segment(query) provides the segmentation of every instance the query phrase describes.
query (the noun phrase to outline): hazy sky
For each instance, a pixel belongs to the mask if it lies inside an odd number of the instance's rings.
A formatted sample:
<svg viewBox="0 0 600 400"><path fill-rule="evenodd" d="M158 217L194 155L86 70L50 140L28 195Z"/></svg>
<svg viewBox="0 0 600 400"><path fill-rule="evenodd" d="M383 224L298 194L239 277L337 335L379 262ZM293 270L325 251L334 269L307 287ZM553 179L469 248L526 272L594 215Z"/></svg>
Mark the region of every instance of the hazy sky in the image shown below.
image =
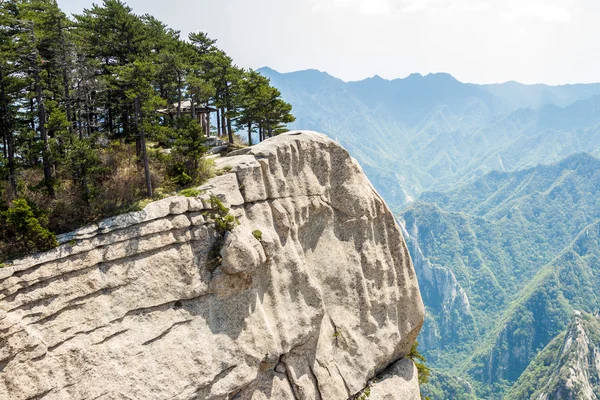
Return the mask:
<svg viewBox="0 0 600 400"><path fill-rule="evenodd" d="M377 74L385 78L405 77L411 73L447 72L464 82L488 83L516 80L526 83L541 82L551 84L583 82L600 82L600 0L594 0L128 0L128 4L139 14L149 13L186 35L191 31L206 31L240 66L256 68L266 65L283 72L312 68L326 71L345 80L357 80ZM93 0L57 0L67 13L79 12L92 4Z"/></svg>

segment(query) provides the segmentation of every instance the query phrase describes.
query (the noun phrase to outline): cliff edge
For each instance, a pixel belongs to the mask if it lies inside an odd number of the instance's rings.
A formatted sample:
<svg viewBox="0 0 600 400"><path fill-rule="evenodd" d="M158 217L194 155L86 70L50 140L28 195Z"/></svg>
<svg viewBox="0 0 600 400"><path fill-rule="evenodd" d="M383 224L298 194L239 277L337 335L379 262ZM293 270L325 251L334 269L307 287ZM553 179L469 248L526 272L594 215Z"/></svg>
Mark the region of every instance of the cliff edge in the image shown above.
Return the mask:
<svg viewBox="0 0 600 400"><path fill-rule="evenodd" d="M404 241L393 215L346 150L325 136L312 132L292 132L269 140L216 162L226 173L209 181L197 198L173 197L151 203L142 211L116 217L63 236L61 246L49 252L23 259L0 271L0 399L349 399L369 387L369 399L419 399L416 367L405 357L423 324L424 310L415 273ZM221 242L207 211L211 208L210 195L217 196L240 222Z"/></svg>

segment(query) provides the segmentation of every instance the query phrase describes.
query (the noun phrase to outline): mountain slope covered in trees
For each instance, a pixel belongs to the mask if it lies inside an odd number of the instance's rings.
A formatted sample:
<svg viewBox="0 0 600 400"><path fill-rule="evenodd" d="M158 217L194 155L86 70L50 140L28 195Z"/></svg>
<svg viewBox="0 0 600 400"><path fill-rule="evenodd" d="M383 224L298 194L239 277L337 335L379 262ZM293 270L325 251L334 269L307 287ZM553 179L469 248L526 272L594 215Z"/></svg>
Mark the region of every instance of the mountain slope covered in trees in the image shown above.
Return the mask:
<svg viewBox="0 0 600 400"><path fill-rule="evenodd" d="M471 383L480 398L498 398L516 382L539 352L567 327L574 309L592 313L600 307L600 298L595 294L600 286L600 202L600 160L586 154L576 154L556 164L509 173L493 172L465 186L442 193L424 193L419 201L409 206L401 216L429 316L420 340L425 354L434 367L462 377Z"/></svg>
<svg viewBox="0 0 600 400"><path fill-rule="evenodd" d="M599 358L600 334L600 320L596 314L583 313L576 311L572 320L567 329L555 338L544 350L539 353L507 395L507 399L543 398L552 399L594 399L600 397L600 362Z"/></svg>

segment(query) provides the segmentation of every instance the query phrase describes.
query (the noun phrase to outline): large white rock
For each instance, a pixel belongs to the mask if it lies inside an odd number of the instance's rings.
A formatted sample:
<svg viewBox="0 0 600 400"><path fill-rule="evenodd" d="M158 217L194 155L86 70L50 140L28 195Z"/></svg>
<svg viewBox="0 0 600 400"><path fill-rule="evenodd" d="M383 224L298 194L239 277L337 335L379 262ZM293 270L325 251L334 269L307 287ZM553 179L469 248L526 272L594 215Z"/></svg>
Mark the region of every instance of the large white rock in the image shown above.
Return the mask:
<svg viewBox="0 0 600 400"><path fill-rule="evenodd" d="M218 160L219 167L231 166L230 172L207 183L200 198L173 197L150 204L144 211L123 215L61 237L65 244L55 250L18 261L11 267L0 269L0 399L347 399L364 389L374 377L387 370L385 387L372 388L382 398L418 399L417 374L391 368L408 353L423 323L424 310L409 254L393 215L365 177L357 163L340 146L323 135L311 132L293 132L265 141L240 155ZM209 218L204 216L210 192L220 197L241 222L224 240L221 268L209 259L216 236ZM256 230L263 232L260 242L251 233ZM409 392L405 397L386 397Z"/></svg>

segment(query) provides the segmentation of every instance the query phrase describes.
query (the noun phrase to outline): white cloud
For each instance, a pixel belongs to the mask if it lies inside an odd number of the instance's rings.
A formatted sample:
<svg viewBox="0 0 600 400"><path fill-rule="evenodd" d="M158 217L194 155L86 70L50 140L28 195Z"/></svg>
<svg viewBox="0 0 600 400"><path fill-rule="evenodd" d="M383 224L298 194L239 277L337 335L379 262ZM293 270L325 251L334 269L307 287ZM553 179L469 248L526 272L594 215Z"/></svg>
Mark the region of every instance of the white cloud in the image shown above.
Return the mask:
<svg viewBox="0 0 600 400"><path fill-rule="evenodd" d="M557 22L566 23L571 22L571 15L566 5L572 4L573 0L551 0L543 2L540 0L512 0L507 1L489 0L396 0L395 3L400 11L408 13L421 12L439 12L452 14L472 12L480 12L496 10L504 20L511 22L521 19L540 20L547 22Z"/></svg>
<svg viewBox="0 0 600 400"><path fill-rule="evenodd" d="M389 15L391 12L391 8L390 4L388 0L364 0L360 1L359 8L359 13L365 15Z"/></svg>
<svg viewBox="0 0 600 400"><path fill-rule="evenodd" d="M454 13L478 11L486 11L491 9L491 0L402 0L398 2L401 11L411 13L411 12L428 11L447 12Z"/></svg>
<svg viewBox="0 0 600 400"><path fill-rule="evenodd" d="M502 18L509 22L513 22L522 19L537 20L541 20L545 22L562 23L568 23L572 22L571 14L567 8L558 5L538 3L518 3L509 8L511 9L500 13L501 18Z"/></svg>
<svg viewBox="0 0 600 400"><path fill-rule="evenodd" d="M388 15L393 11L389 0L313 0L312 13L331 12L340 9L346 9L352 12L363 15Z"/></svg>

